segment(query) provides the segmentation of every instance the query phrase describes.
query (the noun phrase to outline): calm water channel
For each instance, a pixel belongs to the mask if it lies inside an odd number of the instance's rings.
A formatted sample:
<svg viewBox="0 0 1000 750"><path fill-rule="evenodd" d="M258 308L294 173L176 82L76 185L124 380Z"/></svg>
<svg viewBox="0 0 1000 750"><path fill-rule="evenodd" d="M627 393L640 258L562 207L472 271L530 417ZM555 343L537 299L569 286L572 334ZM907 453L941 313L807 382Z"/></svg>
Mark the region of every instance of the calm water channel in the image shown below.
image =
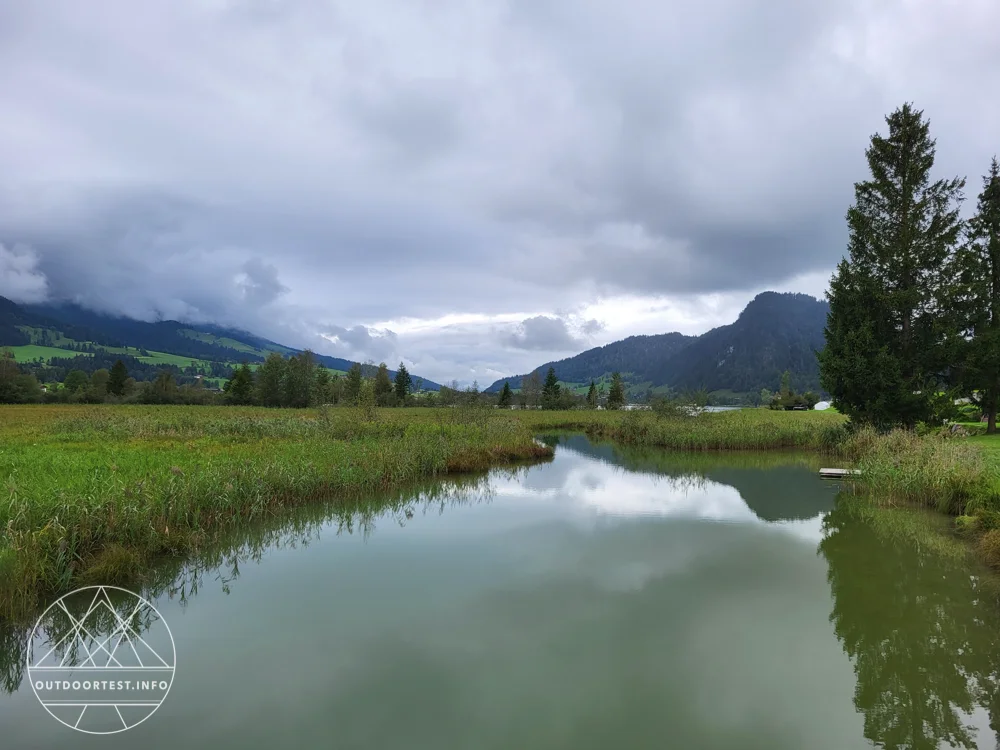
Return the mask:
<svg viewBox="0 0 1000 750"><path fill-rule="evenodd" d="M280 524L247 530L195 567L167 567L145 592L173 631L176 675L163 705L146 722L111 737L80 734L60 724L41 707L26 676L21 632L0 635L0 748L322 748L374 750L688 748L790 749L997 747L1000 713L997 597L966 562L936 553L882 515L863 514L803 461L747 456L724 459L623 450L572 436L559 438L555 460L540 465L425 487L392 497L311 508Z"/></svg>

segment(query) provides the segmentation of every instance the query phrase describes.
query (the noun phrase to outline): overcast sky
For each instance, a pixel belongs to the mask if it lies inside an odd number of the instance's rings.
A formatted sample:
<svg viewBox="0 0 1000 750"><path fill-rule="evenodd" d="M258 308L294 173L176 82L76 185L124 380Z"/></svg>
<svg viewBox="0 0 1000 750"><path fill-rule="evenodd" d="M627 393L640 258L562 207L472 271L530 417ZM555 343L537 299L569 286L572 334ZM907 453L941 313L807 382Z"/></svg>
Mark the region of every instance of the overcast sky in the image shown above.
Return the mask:
<svg viewBox="0 0 1000 750"><path fill-rule="evenodd" d="M773 288L821 295L847 241L844 218L856 180L865 178L864 149L889 112L906 100L925 110L938 141L938 175L967 175L973 200L991 156L1000 150L1000 4L994 0L707 0L702 3L656 0L33 0L0 2L0 294L22 301L68 298L108 312L239 325L280 341L358 360L406 361L414 372L434 380L489 381L635 333L698 332L732 321L755 292Z"/></svg>

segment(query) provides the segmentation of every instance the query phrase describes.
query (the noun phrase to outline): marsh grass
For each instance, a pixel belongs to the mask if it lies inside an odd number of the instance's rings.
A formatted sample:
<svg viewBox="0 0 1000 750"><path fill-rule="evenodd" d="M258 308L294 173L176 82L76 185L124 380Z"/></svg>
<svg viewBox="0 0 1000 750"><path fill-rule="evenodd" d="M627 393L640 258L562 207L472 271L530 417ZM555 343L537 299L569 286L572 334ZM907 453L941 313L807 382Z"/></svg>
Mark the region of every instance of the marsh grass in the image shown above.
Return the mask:
<svg viewBox="0 0 1000 750"><path fill-rule="evenodd" d="M859 429L848 436L838 446L838 454L852 461L854 466L861 471L861 477L851 485L881 503L901 503L932 507L941 512L953 515L978 512L991 501L998 468L987 460L977 446L965 440L938 436L919 436L912 431L898 430L882 433L869 429Z"/></svg>
<svg viewBox="0 0 1000 750"><path fill-rule="evenodd" d="M846 420L840 415L813 411L787 412L759 409L746 409L733 411L700 414L691 416L679 414L664 415L649 411L626 411L616 420L596 420L587 427L588 435L615 440L628 445L652 446L683 451L759 451L779 449L818 449L823 447L828 431L838 429Z"/></svg>
<svg viewBox="0 0 1000 750"><path fill-rule="evenodd" d="M364 410L292 411L190 407L100 407L86 408L3 407L0 418L0 615L29 608L45 593L60 591L87 580L122 580L157 554L182 555L201 547L221 531L321 499L375 492L450 473L482 470L503 462L551 457L552 449L533 440L531 427L507 414L493 412L474 415L438 412L424 417L386 411L373 420Z"/></svg>

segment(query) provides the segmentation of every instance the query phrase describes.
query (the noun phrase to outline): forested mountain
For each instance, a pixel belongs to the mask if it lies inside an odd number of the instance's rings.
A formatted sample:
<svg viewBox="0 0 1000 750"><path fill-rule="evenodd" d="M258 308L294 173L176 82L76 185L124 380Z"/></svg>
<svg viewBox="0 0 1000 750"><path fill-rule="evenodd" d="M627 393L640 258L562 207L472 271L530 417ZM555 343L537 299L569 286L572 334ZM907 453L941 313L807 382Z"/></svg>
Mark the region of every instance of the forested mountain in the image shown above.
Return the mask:
<svg viewBox="0 0 1000 750"><path fill-rule="evenodd" d="M562 382L580 383L599 379L616 370L623 373L631 386L660 387L756 393L762 389L777 390L783 371L791 371L793 389L820 391L816 352L824 346L824 328L829 305L808 295L764 292L752 300L734 323L716 328L696 338L673 333L650 336L635 336L556 362L545 363L535 370L543 375L551 365ZM523 374L497 380L488 390L497 392L507 380L513 388L519 387Z"/></svg>
<svg viewBox="0 0 1000 750"><path fill-rule="evenodd" d="M58 369L81 369L86 372L107 367L119 358L125 362L130 374L140 380L164 367L196 369L211 377L228 377L231 366L240 362L260 363L273 351L287 357L300 351L241 330L213 325L188 324L175 321L146 322L127 318L102 315L72 304L50 305L20 305L0 296L0 347L13 349L22 362L39 358ZM332 370L347 371L354 363L348 360L314 353L316 362ZM428 380L422 380L422 388L436 391L440 385Z"/></svg>
<svg viewBox="0 0 1000 750"><path fill-rule="evenodd" d="M590 350L569 358L544 364L533 370L544 377L549 367L553 367L562 383L585 383L616 371L624 373L636 373L639 366L645 367L663 363L668 358L696 339L674 332L654 335L637 335ZM513 388L520 388L522 379L531 373L526 373L495 381L486 392L495 392L501 389L505 381Z"/></svg>

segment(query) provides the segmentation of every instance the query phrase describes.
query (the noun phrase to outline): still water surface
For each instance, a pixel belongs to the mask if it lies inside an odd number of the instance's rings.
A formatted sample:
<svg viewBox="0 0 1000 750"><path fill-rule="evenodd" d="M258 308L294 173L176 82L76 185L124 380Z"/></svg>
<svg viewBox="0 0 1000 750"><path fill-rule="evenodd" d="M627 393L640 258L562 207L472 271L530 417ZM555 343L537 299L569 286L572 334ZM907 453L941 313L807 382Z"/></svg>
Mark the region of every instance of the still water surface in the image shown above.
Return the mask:
<svg viewBox="0 0 1000 750"><path fill-rule="evenodd" d="M711 458L619 449L573 436L559 438L553 462L427 487L392 497L308 509L274 527L249 530L197 567L165 567L148 594L172 628L178 669L168 699L148 721L119 735L96 737L76 733L48 717L19 673L18 633L6 633L0 696L0 748L335 748L372 750L686 748L836 749L969 747L996 748L999 715L996 599L964 562L936 556L888 525L858 516L807 463L766 457Z"/></svg>

